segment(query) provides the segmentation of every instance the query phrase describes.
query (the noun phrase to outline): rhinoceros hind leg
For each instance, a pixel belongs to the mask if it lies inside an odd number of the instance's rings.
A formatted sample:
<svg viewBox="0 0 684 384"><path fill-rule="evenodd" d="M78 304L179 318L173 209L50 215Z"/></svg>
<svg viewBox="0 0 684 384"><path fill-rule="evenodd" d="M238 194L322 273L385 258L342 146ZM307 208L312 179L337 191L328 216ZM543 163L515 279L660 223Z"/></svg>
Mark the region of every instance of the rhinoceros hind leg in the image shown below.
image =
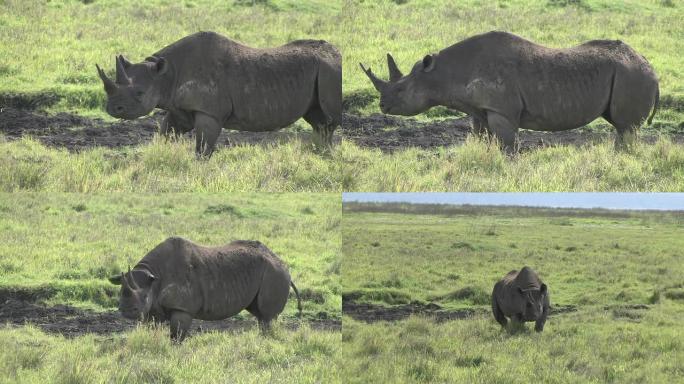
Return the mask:
<svg viewBox="0 0 684 384"><path fill-rule="evenodd" d="M222 129L220 124L212 117L201 112L195 112L194 123L196 134L196 155L200 158L210 158L215 148L215 145Z"/></svg>
<svg viewBox="0 0 684 384"><path fill-rule="evenodd" d="M192 316L186 312L180 311L173 311L170 317L170 336L172 340L178 342L182 342L188 334L192 321Z"/></svg>
<svg viewBox="0 0 684 384"><path fill-rule="evenodd" d="M314 131L312 139L315 147L319 150L325 151L332 147L332 140L335 127L336 128L335 124L319 107L315 106L310 109L303 117L312 127Z"/></svg>
<svg viewBox="0 0 684 384"><path fill-rule="evenodd" d="M617 135L616 133L615 146L616 150L628 150L633 147L636 142L637 132L637 126L621 126L615 125L616 127Z"/></svg>
<svg viewBox="0 0 684 384"><path fill-rule="evenodd" d="M487 123L489 130L500 142L500 143L507 153L511 153L515 152L515 146L518 128L517 125L504 116L496 112L491 111L487 111Z"/></svg>

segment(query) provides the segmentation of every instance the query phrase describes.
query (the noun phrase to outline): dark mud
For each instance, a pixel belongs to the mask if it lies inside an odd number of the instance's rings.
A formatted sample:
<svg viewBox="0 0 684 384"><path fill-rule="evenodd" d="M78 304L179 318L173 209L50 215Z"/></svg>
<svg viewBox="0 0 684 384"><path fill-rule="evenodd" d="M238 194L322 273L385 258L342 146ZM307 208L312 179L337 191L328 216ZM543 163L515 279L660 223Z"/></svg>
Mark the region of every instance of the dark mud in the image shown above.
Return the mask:
<svg viewBox="0 0 684 384"><path fill-rule="evenodd" d="M396 321L403 320L413 315L417 315L430 318L437 322L442 322L450 320L459 320L471 318L478 316L491 316L491 310L484 308L479 308L455 310L446 310L437 304L433 303L424 304L415 302L410 304L396 305L388 307L366 303L357 303L351 300L343 298L343 314L351 317L356 320L370 323L380 321ZM578 309L574 306L555 306L551 309L550 316L557 315L576 311Z"/></svg>
<svg viewBox="0 0 684 384"><path fill-rule="evenodd" d="M361 147L379 148L386 153L411 147L427 149L443 146L462 144L471 132L470 117L451 118L432 121L419 121L415 119L378 114L366 116L347 115L343 115L343 126L340 131L343 137L354 142ZM523 152L538 148L562 145L580 146L602 142L607 139L614 140L614 133L602 132L592 132L585 128L559 132L544 132L524 130L520 130L518 135L520 150ZM658 137L651 134L640 134L639 139L648 143L654 143ZM684 143L684 134L678 133L669 135L674 142Z"/></svg>
<svg viewBox="0 0 684 384"><path fill-rule="evenodd" d="M380 321L397 321L405 319L413 315L418 315L432 318L438 322L460 319L465 319L486 313L484 310L467 309L454 311L444 310L438 305L432 303L428 304L415 303L391 306L387 307L365 303L357 303L343 300L343 314L352 317L353 319L370 323Z"/></svg>
<svg viewBox="0 0 684 384"><path fill-rule="evenodd" d="M90 118L68 113L59 113L51 115L40 112L8 107L0 109L0 132L9 140L16 140L29 135L46 146L56 148L62 148L75 152L94 147L115 148L143 144L149 142L158 131L165 112L161 111L150 116L130 121L121 120L112 122L97 118ZM287 130L275 132L243 132L223 130L217 143L217 147L244 144L264 144L277 143L299 137L306 141L310 139L310 134L306 132L291 132ZM194 140L193 132L189 132L184 135Z"/></svg>
<svg viewBox="0 0 684 384"><path fill-rule="evenodd" d="M142 144L150 141L156 132L165 112L160 111L150 116L131 121L108 121L66 113L48 114L28 109L0 106L0 132L10 141L29 135L49 147L64 148L70 151L78 151L93 147L115 148ZM377 148L387 153L411 147L427 149L464 143L470 132L469 118L451 118L426 122L408 118L377 114L366 116L344 114L342 126L336 132L334 141L338 142L343 138L365 148ZM559 145L569 145L580 146L614 137L612 133L591 132L585 129L551 133L521 130L519 137L522 151L543 147ZM297 137L308 143L311 131L300 132L290 128L275 132L244 132L224 130L218 140L218 146L249 144L261 145L284 142ZM684 143L684 134L670 134L674 142ZM644 134L639 137L646 142L654 142L658 137ZM190 139L194 136L191 132L186 134Z"/></svg>
<svg viewBox="0 0 684 384"><path fill-rule="evenodd" d="M124 318L117 312L98 312L80 309L65 305L46 306L19 299L11 298L0 302L0 324L15 326L31 324L49 333L61 334L67 337L75 337L90 333L101 335L124 332L136 328L136 322ZM193 320L192 333L215 331L237 332L257 327L256 321L251 319L228 319L220 321L209 321ZM282 319L278 321L279 325L287 329L296 329L306 321L312 329L321 330L341 330L341 321L332 319L309 319L300 321L295 319Z"/></svg>

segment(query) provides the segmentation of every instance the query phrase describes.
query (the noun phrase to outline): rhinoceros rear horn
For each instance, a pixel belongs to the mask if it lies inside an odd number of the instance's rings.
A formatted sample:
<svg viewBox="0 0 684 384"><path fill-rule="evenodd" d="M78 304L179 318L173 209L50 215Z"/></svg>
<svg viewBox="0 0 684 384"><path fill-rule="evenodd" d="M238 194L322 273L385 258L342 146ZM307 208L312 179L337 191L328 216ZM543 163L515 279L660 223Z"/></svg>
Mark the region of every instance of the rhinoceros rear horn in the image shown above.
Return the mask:
<svg viewBox="0 0 684 384"><path fill-rule="evenodd" d="M389 72L389 76L390 82L395 82L402 78L404 76L398 68L393 58L390 53L387 53L387 59Z"/></svg>
<svg viewBox="0 0 684 384"><path fill-rule="evenodd" d="M111 94L115 92L117 87L115 83L110 79L109 79L101 68L96 63L96 67L98 71L99 76L103 82L105 90L107 94Z"/></svg>
<svg viewBox="0 0 684 384"><path fill-rule="evenodd" d="M373 73L371 69L371 68L366 69L363 65L363 64L359 63L359 64L361 68L371 80L376 90L381 91L384 87L386 84L386 82L376 77Z"/></svg>
<svg viewBox="0 0 684 384"><path fill-rule="evenodd" d="M119 59L121 62L124 68L125 69L127 69L133 64L128 60L122 55L119 55Z"/></svg>
<svg viewBox="0 0 684 384"><path fill-rule="evenodd" d="M116 59L116 83L119 84L126 85L130 83L130 79L127 75L125 69L126 65L124 64L127 62L123 56L118 56Z"/></svg>

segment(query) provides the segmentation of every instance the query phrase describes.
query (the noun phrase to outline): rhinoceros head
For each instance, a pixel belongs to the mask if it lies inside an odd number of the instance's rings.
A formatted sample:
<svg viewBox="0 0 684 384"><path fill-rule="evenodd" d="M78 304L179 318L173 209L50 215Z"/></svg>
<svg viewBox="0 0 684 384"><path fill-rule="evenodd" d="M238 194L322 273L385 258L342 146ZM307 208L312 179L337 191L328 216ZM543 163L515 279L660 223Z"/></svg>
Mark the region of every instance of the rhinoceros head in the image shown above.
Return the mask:
<svg viewBox="0 0 684 384"><path fill-rule="evenodd" d="M370 79L375 87L380 93L380 107L383 113L390 114L411 116L425 111L435 105L430 96L434 91L437 80L432 73L435 67L435 55L426 55L423 60L417 62L409 74L404 76L398 68L392 56L388 52L387 57L389 72L389 81L382 80L375 76L370 68L367 69L360 63L362 69Z"/></svg>
<svg viewBox="0 0 684 384"><path fill-rule="evenodd" d="M152 57L141 63L132 64L121 55L116 58L116 80L114 81L107 77L103 70L96 64L99 76L103 82L108 98L106 109L111 116L126 119L132 119L149 114L159 103L161 95L161 87L160 80L168 69L168 64L164 58Z"/></svg>
<svg viewBox="0 0 684 384"><path fill-rule="evenodd" d="M518 286L518 292L522 297L525 306L523 310L523 317L525 321L533 321L542 316L544 303L544 298L547 293L547 285L542 283L539 289L523 289Z"/></svg>
<svg viewBox="0 0 684 384"><path fill-rule="evenodd" d="M153 301L152 294L152 286L156 278L153 274L146 270L140 270L136 269L131 271L129 266L129 271L109 278L110 282L116 285L121 285L119 310L124 317L131 319L146 319L151 307Z"/></svg>

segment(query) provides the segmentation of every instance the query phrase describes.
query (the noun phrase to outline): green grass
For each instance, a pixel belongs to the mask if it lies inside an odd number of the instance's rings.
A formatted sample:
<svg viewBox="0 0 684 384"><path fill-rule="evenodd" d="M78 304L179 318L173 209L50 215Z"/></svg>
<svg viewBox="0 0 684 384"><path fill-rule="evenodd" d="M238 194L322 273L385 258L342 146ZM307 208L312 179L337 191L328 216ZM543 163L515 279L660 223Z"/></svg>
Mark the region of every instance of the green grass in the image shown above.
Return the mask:
<svg viewBox="0 0 684 384"><path fill-rule="evenodd" d="M66 303L98 309L116 310L119 289L105 279L136 263L152 248L170 236L181 236L205 245L221 245L237 239L258 239L283 259L303 297L304 317L316 318L322 314L329 318L341 318L339 246L340 198L338 194L238 194L228 195L206 194L73 194L22 193L0 195L0 289L42 290L48 303ZM283 315L287 319L297 315L296 300L290 300Z"/></svg>
<svg viewBox="0 0 684 384"><path fill-rule="evenodd" d="M529 210L526 214L516 210L491 208L478 213L447 215L344 211L342 223L343 295L354 296L356 301L390 307L411 302L435 303L447 310L477 309L479 314L469 320L453 320L439 325L428 319L414 318L400 322L368 325L344 318L343 359L352 363L344 367L343 374L354 382L476 382L480 383L529 382L613 382L617 383L676 382L684 370L682 363L684 340L679 328L679 315L684 308L681 278L684 268L681 252L684 242L680 235L684 222L682 214L636 213L624 217ZM490 296L493 285L510 270L519 269L525 264L536 270L549 288L552 307L574 307L577 311L551 316L542 334L535 334L529 324L524 332L513 334L503 331L490 314ZM647 309L633 309L636 304L647 305Z"/></svg>
<svg viewBox="0 0 684 384"><path fill-rule="evenodd" d="M357 322L345 317L342 340L341 359L347 363L341 366L340 374L348 379L347 383L532 383L656 383L679 382L683 373L684 343L680 323L681 306L665 304L645 312L637 321L621 318L616 318L611 311L584 311L556 317L551 317L543 333L537 334L531 331L515 334L504 333L491 318L479 318L454 321L438 324L428 319L414 317L401 322L368 324Z"/></svg>
<svg viewBox="0 0 684 384"><path fill-rule="evenodd" d="M341 319L340 250L340 194L130 194L5 193L0 195L0 290L32 292L47 305L66 304L98 311L116 309L119 289L105 279L134 264L156 245L170 236L181 236L206 245L220 245L238 239L259 239L284 260L301 293L304 317L298 330L289 330L276 321L274 335L264 336L255 328L245 331L196 334L179 346L169 342L167 325L157 328L145 324L130 332L100 336L88 333L72 339L42 332L36 326L0 327L0 382L43 383L162 383L185 382L286 383L341 382L334 360L341 344L339 332L309 329L306 319ZM298 323L296 303L293 295L279 319ZM252 317L244 312L236 317Z"/></svg>
<svg viewBox="0 0 684 384"><path fill-rule="evenodd" d="M535 269L549 286L553 304L578 306L593 305L644 304L657 292L664 294L680 291L684 267L680 251L684 246L684 239L679 234L684 226L683 215L666 216L655 213L636 214L627 218L613 217L575 217L562 214L525 215L488 212L446 216L393 213L373 213L344 211L342 224L343 248L343 285L345 294L362 293L371 297L382 297L382 291L395 291L409 301L434 302L448 308L478 307L489 308L492 285L509 271L526 265ZM458 295L463 289L472 293L466 295Z"/></svg>
<svg viewBox="0 0 684 384"><path fill-rule="evenodd" d="M684 8L677 2L659 0L639 1L580 0L574 1L536 0L461 1L434 0L325 2L318 0L223 1L213 0L191 0L178 3L165 0L146 2L144 7L131 0L30 2L6 0L0 6L0 105L30 105L53 112L66 111L106 118L103 108L105 96L93 65L99 63L112 72L114 55L122 53L135 62L185 35L201 30L213 30L254 46L275 46L297 38L322 38L336 45L343 53L343 88L345 106L352 112L364 114L378 111L377 94L356 64L362 60L384 76L386 71L385 52L392 52L405 73L424 54L443 48L471 35L501 28L550 46L570 46L594 38L622 39L647 57L660 77L662 105L652 127L643 130L651 134L681 133L684 126L684 81L679 52L684 49L684 34L680 26ZM226 148L208 162L196 162L192 156L192 145L187 142L177 146L156 141L125 149L96 149L75 154L41 147L30 140L0 143L0 190L101 191L350 191L483 190L548 191L552 190L611 191L620 190L667 191L684 189L684 149L666 139L654 145L645 144L632 153L615 153L609 143L578 148L566 147L536 150L511 159L473 140L462 146L425 150L410 149L391 154L357 147L345 140L331 156L320 156L297 140L266 148L254 145ZM423 120L438 119L452 113L440 107L418 117ZM589 130L613 131L599 120ZM300 121L297 126L311 129Z"/></svg>
<svg viewBox="0 0 684 384"><path fill-rule="evenodd" d="M358 66L359 61L372 67L381 78L388 78L385 54L391 52L402 72L408 73L414 64L428 53L436 52L470 36L494 30L505 30L550 47L569 47L593 39L621 39L645 56L654 67L660 79L661 94L668 112L660 112L655 120L675 126L684 122L684 77L679 53L684 47L684 31L678 22L684 15L683 5L657 0L625 0L619 1L597 0L559 1L539 0L503 0L493 1L471 0L455 2L446 0L394 1L358 2L347 11L349 22L355 25L347 43L354 49L343 49L344 55L343 79L345 94L352 95L376 94L368 79ZM361 112L380 112L376 100L364 107L356 106Z"/></svg>
<svg viewBox="0 0 684 384"><path fill-rule="evenodd" d="M25 139L15 142L0 142L0 191L60 191L79 192L115 191L150 192L317 191L537 191L684 191L684 147L663 136L655 145L641 144L630 152L615 152L610 141L583 147L566 146L529 151L509 158L496 148L471 138L464 145L432 150L410 149L389 154L376 150L367 150L345 141L329 155L320 155L313 152L309 144L298 139L275 145L258 146L242 145L220 150L208 161L196 161L189 139L174 144L155 139L148 145L117 150L97 148L75 153L45 147L35 140Z"/></svg>
<svg viewBox="0 0 684 384"><path fill-rule="evenodd" d="M316 382L333 383L342 383L334 361L340 348L340 332L313 331L305 327L295 331L278 330L275 336L264 337L255 330L238 333L212 333L197 335L188 339L181 345L171 344L166 329L141 327L125 335L105 338L90 335L72 339L45 334L32 326L16 329L0 329L0 382L7 383L172 383L178 382L209 383L312 383Z"/></svg>
<svg viewBox="0 0 684 384"><path fill-rule="evenodd" d="M213 30L254 46L276 46L292 40L306 38L321 38L341 46L335 21L342 4L315 0L298 1L286 0L257 1L257 6L240 6L231 1L205 0L191 0L179 2L164 0L146 1L143 7L139 2L129 0L87 1L61 0L46 2L31 2L8 0L0 3L0 39L5 42L0 49L0 94L55 95L46 99L44 106L53 111L71 110L104 117L103 106L105 95L95 69L96 62L111 73L114 69L114 55L123 54L133 61L138 62L165 46L189 34L202 30Z"/></svg>

